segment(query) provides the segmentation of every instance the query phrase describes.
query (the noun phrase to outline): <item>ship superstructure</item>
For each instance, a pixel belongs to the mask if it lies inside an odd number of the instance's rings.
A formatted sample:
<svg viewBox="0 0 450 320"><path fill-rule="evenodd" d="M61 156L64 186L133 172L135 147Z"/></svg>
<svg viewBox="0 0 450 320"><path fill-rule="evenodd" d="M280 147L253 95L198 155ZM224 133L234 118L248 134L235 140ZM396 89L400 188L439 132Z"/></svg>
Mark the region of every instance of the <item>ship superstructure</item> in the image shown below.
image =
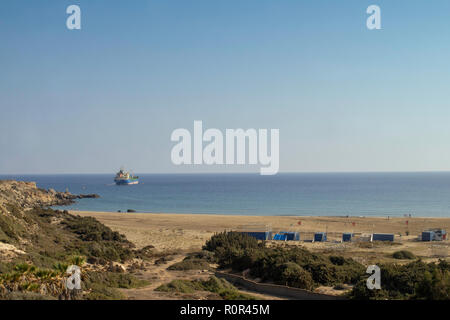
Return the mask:
<svg viewBox="0 0 450 320"><path fill-rule="evenodd" d="M117 173L114 180L117 185L127 185L138 184L139 182L139 177L134 175L127 171L123 168L121 168Z"/></svg>

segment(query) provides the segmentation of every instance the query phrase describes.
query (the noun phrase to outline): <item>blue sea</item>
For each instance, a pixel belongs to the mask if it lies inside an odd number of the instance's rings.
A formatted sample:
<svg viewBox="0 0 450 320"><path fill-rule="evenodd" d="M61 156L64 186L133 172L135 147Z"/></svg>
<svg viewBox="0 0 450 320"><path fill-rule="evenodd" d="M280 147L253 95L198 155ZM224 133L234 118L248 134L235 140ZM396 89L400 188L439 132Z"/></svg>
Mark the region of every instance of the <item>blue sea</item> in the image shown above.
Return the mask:
<svg viewBox="0 0 450 320"><path fill-rule="evenodd" d="M13 179L36 182L38 187L63 191L67 189L72 193L79 194L95 193L100 195L100 199L83 199L66 208L76 210L103 211L124 211L131 209L141 212L168 213L203 213L237 215L280 215L375 216L400 216L407 215L427 217L450 217L450 172L435 172L431 173L310 173L280 174L273 176L262 176L258 174L140 174L140 184L129 186L118 186L113 183L114 174L64 175L2 175L0 179Z"/></svg>

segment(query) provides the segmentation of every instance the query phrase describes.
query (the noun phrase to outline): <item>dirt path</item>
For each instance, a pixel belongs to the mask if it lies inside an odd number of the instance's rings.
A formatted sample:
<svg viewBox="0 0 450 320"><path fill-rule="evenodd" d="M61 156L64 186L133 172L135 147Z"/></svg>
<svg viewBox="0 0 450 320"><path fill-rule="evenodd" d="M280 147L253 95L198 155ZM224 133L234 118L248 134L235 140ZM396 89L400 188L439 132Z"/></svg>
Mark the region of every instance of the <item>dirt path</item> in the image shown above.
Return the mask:
<svg viewBox="0 0 450 320"><path fill-rule="evenodd" d="M168 271L167 268L171 265L181 261L185 258L185 255L177 255L171 260L170 264L153 265L148 269L140 274L136 274L140 279L149 281L151 283L149 285L141 288L133 289L121 289L121 292L127 297L125 298L133 300L136 299L153 299L157 300L158 298L162 299L166 299L166 297L160 297L161 295L164 296L164 293L155 291L154 290L158 287L163 284L171 281L178 278L174 271Z"/></svg>
<svg viewBox="0 0 450 320"><path fill-rule="evenodd" d="M238 216L191 214L119 213L109 212L86 212L74 211L70 213L85 216L91 216L118 232L122 233L139 248L152 244L156 250L163 252L176 252L181 254L168 264L157 266L152 264L147 266L148 270L141 273L140 278L150 281L152 285L139 289L123 290L124 294L131 299L182 299L187 297L179 294L158 292L153 290L158 286L176 279L184 279L207 278L213 273L194 270L186 272L182 271L170 271L166 270L169 265L185 258L180 252L190 252L199 251L205 243L214 233L226 230L240 230L245 226L271 226L273 230L290 230L300 232L302 240L312 239L313 231L328 231L328 242L309 242L305 241L286 243L286 245L298 245L311 251L331 255L338 255L353 259L365 265L381 263L407 263L411 261L394 259L392 255L395 251L408 250L424 261L429 262L439 259L446 259L450 261L450 242L423 242L416 240L422 231L432 228L441 228L450 230L450 218L374 217L325 217L283 216ZM375 244L362 242L340 243L342 232L351 232L357 235L376 232L395 234L395 242ZM188 297L192 299L207 299L208 293ZM285 246L279 241L271 241L268 245Z"/></svg>
<svg viewBox="0 0 450 320"><path fill-rule="evenodd" d="M120 289L127 299L132 300L156 300L179 299L195 299L202 300L215 298L212 293L199 291L192 294L171 293L155 291L156 288L165 283L171 282L172 280L179 279L190 280L199 279L206 280L215 273L212 271L202 271L198 270L182 271L175 271L167 270L168 267L183 260L186 256L181 254L173 257L170 263L161 265L151 265L146 271L136 275L141 279L146 280L150 282L150 284L144 287L135 289ZM251 295L258 299L265 300L280 300L284 299L239 288L240 293Z"/></svg>

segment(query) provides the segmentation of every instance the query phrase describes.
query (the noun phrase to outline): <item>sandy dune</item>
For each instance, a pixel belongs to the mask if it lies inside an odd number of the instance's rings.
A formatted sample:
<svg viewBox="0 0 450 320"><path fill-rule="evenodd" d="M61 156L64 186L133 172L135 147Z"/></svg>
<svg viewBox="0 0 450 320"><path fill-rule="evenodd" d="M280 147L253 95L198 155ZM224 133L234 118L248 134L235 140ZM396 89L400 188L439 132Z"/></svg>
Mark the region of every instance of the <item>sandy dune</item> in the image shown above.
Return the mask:
<svg viewBox="0 0 450 320"><path fill-rule="evenodd" d="M263 229L268 224L274 231L281 230L300 231L302 239L311 239L314 231L327 231L330 242L324 243L311 243L299 242L298 244L316 251L336 251L345 255L360 256L362 262L366 263L375 259L384 258L391 253L397 250L409 250L422 257L434 258L448 256L449 248L449 241L428 243L415 240L421 231L430 228L443 228L450 231L450 218L411 218L343 217L258 216L240 216L193 214L164 214L140 213L89 212L74 211L71 213L83 216L93 216L113 229L126 235L128 239L140 247L150 244L161 250L177 250L190 251L197 250L216 232L227 230L237 230L245 226ZM342 232L352 232L359 234L376 232L383 233L395 233L397 245L389 246L362 247L356 244L342 244L333 242L340 240ZM409 236L405 235L409 230Z"/></svg>

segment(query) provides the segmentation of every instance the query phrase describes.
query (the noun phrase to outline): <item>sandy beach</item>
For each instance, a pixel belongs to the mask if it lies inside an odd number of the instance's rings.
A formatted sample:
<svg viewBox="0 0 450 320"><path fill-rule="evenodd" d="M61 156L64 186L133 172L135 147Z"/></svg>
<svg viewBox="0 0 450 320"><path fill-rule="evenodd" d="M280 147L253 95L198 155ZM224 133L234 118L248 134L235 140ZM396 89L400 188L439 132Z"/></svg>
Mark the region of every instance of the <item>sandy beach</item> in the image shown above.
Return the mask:
<svg viewBox="0 0 450 320"><path fill-rule="evenodd" d="M94 217L114 230L124 234L138 247L152 245L161 250L176 250L184 252L199 250L202 246L214 233L226 230L238 230L249 226L261 229L268 225L274 231L285 230L300 231L302 240L312 239L313 232L320 231L328 232L329 241L325 243L293 242L288 244L302 245L313 251L335 251L344 256L351 256L363 263L382 260L391 260L390 254L397 250L408 250L421 257L428 260L434 260L438 258L448 258L449 252L449 241L439 242L421 242L416 240L422 231L431 228L442 228L450 231L450 218L425 218L403 217L399 218L375 217L314 217L292 216L250 216L195 214L132 213L102 212L71 211L72 214ZM395 233L395 244L383 244L339 243L343 232L352 232L356 234L381 233Z"/></svg>
<svg viewBox="0 0 450 320"><path fill-rule="evenodd" d="M436 242L422 242L417 239L422 230L436 228L450 229L450 218L417 218L335 217L273 216L247 216L200 214L127 213L104 212L71 211L72 214L94 217L114 230L124 234L138 247L152 245L158 250L172 256L171 264L182 260L188 252L198 251L213 234L226 230L240 230L247 228L270 228L274 231L286 230L299 231L303 240L311 239L315 231L327 231L329 242L289 241L270 241L268 245L273 246L295 245L304 247L311 251L332 255L338 255L351 258L365 265L376 264L383 262L407 263L411 260L397 260L391 255L397 250L408 250L425 261L432 262L441 259L449 260L450 241ZM176 295L153 290L159 285L178 279L205 279L214 273L205 270L173 271L167 270L167 265L159 266L146 263L147 270L138 277L152 282L150 286L138 289L121 289L122 293L129 299L206 299L202 296ZM395 234L395 243L364 242L341 243L342 232L353 232L357 235L375 232ZM330 287L320 286L314 292L337 296L343 292ZM263 295L257 292L248 292L261 299L280 299L280 297L271 295ZM242 287L241 292L246 293Z"/></svg>

